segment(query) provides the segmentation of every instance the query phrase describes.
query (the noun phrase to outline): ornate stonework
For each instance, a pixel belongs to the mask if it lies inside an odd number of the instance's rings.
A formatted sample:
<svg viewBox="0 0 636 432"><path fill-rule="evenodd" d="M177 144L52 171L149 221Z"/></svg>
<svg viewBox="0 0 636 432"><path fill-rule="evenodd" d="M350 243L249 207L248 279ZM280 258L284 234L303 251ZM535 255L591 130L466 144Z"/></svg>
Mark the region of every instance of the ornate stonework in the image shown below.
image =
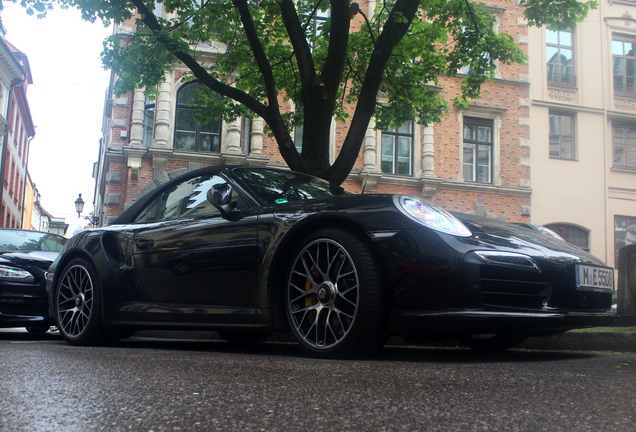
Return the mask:
<svg viewBox="0 0 636 432"><path fill-rule="evenodd" d="M549 97L552 99L561 101L570 102L574 101L575 97L575 91L564 90L562 89L549 88L548 91Z"/></svg>
<svg viewBox="0 0 636 432"><path fill-rule="evenodd" d="M632 111L636 111L636 99L615 99L615 105L616 109L623 110Z"/></svg>

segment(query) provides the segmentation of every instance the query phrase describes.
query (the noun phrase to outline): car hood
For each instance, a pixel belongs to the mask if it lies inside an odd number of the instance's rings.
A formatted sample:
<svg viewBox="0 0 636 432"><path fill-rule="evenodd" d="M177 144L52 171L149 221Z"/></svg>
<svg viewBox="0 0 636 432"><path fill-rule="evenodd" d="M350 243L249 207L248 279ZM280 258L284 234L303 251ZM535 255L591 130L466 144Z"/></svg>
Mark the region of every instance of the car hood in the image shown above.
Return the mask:
<svg viewBox="0 0 636 432"><path fill-rule="evenodd" d="M576 262L583 262L598 265L605 265L603 261L595 257L586 251L570 243L532 229L521 226L492 219L461 213L452 213L459 219L473 232L474 237L478 238L481 244L489 244L497 248L509 248L525 254L530 250L534 251L538 256L543 256L553 261Z"/></svg>
<svg viewBox="0 0 636 432"><path fill-rule="evenodd" d="M23 268L33 266L46 270L57 256L59 255L59 252L42 251L6 251L4 252L0 252L0 264L10 265Z"/></svg>

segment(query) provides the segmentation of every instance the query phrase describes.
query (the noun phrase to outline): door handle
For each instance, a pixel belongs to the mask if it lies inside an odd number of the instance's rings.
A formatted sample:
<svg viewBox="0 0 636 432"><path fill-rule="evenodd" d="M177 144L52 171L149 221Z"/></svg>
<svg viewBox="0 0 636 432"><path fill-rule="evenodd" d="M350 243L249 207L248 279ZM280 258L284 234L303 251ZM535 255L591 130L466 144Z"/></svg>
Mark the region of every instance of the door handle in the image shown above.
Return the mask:
<svg viewBox="0 0 636 432"><path fill-rule="evenodd" d="M152 239L148 238L141 238L136 241L136 246L139 251L146 251L150 249L154 246L154 242Z"/></svg>

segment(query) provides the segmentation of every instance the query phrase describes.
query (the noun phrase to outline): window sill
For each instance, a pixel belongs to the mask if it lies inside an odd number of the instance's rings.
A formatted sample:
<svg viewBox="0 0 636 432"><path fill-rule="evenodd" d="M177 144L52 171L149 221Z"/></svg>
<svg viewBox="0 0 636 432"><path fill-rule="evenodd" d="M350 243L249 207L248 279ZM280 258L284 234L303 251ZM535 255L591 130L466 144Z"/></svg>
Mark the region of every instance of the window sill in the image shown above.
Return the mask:
<svg viewBox="0 0 636 432"><path fill-rule="evenodd" d="M578 162L578 159L572 158L566 158L560 157L550 156L550 159L553 160L569 161L572 162Z"/></svg>
<svg viewBox="0 0 636 432"><path fill-rule="evenodd" d="M626 93L614 92L614 98L627 99L631 99L636 100L636 94L630 93Z"/></svg>
<svg viewBox="0 0 636 432"><path fill-rule="evenodd" d="M556 82L552 81L548 81L548 87L551 88L556 88L572 90L578 90L578 86L575 84L569 84Z"/></svg>
<svg viewBox="0 0 636 432"><path fill-rule="evenodd" d="M635 167L623 166L612 166L611 169L612 171L619 172L632 173L636 173L636 165Z"/></svg>

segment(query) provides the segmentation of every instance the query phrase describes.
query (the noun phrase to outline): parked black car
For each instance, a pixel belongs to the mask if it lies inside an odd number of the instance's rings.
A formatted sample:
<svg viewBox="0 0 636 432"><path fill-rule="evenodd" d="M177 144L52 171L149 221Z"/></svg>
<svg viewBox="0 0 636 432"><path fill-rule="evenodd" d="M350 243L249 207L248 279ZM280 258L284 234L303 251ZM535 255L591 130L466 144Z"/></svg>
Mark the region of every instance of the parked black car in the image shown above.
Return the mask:
<svg viewBox="0 0 636 432"><path fill-rule="evenodd" d="M46 332L55 322L48 314L48 301L45 288L46 284L45 273L62 248L66 241L64 237L50 233L18 229L0 229L0 327L4 328L17 327L26 327L29 332L40 333Z"/></svg>
<svg viewBox="0 0 636 432"><path fill-rule="evenodd" d="M97 344L122 337L138 329L213 329L229 341L258 341L275 331L290 330L309 353L321 357L352 357L383 345L389 335L403 335L412 339L456 337L473 348L510 348L529 337L553 334L575 328L603 324L614 318L610 310L614 287L613 270L586 252L559 239L522 226L461 214L452 214L420 198L396 195L354 195L314 177L283 170L254 167L215 166L194 171L168 182L139 200L108 226L72 236L50 269L54 274L48 282L51 312L64 338L73 345Z"/></svg>

